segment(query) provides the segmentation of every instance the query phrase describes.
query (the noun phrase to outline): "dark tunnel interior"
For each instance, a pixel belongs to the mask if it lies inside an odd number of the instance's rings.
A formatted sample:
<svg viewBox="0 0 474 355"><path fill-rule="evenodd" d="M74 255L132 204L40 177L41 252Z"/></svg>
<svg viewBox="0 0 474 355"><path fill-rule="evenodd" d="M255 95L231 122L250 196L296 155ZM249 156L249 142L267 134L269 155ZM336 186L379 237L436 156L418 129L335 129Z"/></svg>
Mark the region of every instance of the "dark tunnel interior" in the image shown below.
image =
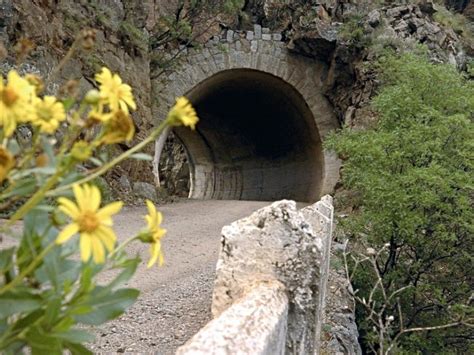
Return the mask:
<svg viewBox="0 0 474 355"><path fill-rule="evenodd" d="M270 74L254 70L236 69L221 72L205 80L190 91L187 95L195 107L200 119L195 131L179 127L174 131L186 148L190 164L191 185L190 198L265 200L271 200L287 198L299 201L314 201L320 196L323 162L321 142L313 115L303 98L290 84Z"/></svg>

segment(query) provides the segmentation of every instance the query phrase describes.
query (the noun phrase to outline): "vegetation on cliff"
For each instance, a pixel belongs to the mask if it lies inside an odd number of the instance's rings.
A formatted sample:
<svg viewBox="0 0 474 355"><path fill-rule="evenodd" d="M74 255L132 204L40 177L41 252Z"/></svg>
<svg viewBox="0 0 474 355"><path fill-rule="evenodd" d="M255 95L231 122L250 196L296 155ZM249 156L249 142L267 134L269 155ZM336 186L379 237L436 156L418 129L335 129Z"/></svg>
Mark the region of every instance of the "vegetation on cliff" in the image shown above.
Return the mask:
<svg viewBox="0 0 474 355"><path fill-rule="evenodd" d="M474 83L468 80L452 66L447 64L433 64L422 54L409 53L401 55L390 54L381 58L378 67L383 88L373 100L373 107L378 114L378 121L366 130L344 129L330 138L326 148L336 150L344 162L342 172L342 185L353 193L349 202L356 210L341 223L344 231L352 237L353 253L348 263L353 275L352 280L358 302L358 320L364 347L381 354L389 349L404 353L416 353L422 350L430 353L471 352L474 322L472 304L474 239L474 220L472 176L474 167L472 153L474 146Z"/></svg>

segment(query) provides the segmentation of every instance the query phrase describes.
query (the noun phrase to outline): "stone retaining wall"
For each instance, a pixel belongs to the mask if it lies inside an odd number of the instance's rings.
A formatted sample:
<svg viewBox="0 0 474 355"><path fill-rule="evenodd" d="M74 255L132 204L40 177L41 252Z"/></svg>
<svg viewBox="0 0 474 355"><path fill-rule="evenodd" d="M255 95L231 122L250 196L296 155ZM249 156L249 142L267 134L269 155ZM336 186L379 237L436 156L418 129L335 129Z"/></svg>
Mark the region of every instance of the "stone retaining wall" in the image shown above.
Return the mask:
<svg viewBox="0 0 474 355"><path fill-rule="evenodd" d="M329 276L329 264L333 218L332 197L324 196L321 201L298 211L295 201L281 200L261 209L249 216L223 228L220 254L216 268L216 276L212 306L213 320L182 347L178 349L178 354L307 354L320 353L321 326L325 319L326 290ZM352 348L357 349L358 343Z"/></svg>

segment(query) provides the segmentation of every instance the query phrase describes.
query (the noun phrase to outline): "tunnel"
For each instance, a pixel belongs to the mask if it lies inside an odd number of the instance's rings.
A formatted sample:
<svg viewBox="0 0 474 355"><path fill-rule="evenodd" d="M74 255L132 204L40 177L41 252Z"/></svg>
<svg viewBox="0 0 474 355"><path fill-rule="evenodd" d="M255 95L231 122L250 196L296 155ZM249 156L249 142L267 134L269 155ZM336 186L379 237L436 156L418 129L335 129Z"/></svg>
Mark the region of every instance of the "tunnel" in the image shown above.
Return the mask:
<svg viewBox="0 0 474 355"><path fill-rule="evenodd" d="M252 69L228 69L215 74L193 87L186 95L194 106L200 119L195 131L182 127L175 128L174 132L185 148L189 163L190 177L189 198L212 199L260 200L268 201L280 199L288 199L311 202L320 198L324 165L321 141L313 114L304 99L294 87L282 79L265 72Z"/></svg>

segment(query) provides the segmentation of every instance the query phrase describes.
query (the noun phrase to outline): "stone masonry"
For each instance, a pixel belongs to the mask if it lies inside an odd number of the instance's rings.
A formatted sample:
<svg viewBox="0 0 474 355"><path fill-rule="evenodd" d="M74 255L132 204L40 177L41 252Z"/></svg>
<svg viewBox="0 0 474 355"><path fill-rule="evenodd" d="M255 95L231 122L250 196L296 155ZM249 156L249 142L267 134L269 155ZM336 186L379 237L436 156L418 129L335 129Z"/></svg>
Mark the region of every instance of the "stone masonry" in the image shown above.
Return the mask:
<svg viewBox="0 0 474 355"><path fill-rule="evenodd" d="M297 156L289 156L276 162L274 158L258 162L251 145L244 146L248 140L245 135L239 136L231 129L233 135L227 135L225 127L214 126L212 131L205 132L205 122L216 121L220 118L206 117L203 112L198 128L200 135L188 130L174 129L175 133L186 147L190 158L191 190L189 196L193 198L275 199L279 197L293 197L303 201L302 195L312 202L323 194L331 191L338 179L339 162L336 157L322 150L321 144L328 133L338 127L338 122L328 101L323 94L323 83L327 74L327 63L293 54L287 48L280 33L270 33L269 29L256 25L253 31L224 30L219 36L214 36L200 49L185 49L186 55L180 69L153 82L155 100L161 103L153 115L162 120L177 97L185 95L199 107L199 102L210 97L221 88L237 91L245 91L242 85L253 81L268 91L268 95L281 95L279 101L273 104L289 111L285 118L293 122L288 123L300 127L303 121L307 128L295 132L293 136L301 135L299 150L306 151ZM166 138L163 134L156 143L155 158L155 176L159 182L158 164ZM245 105L245 101L233 103L237 106ZM227 124L222 118L219 124ZM250 157L243 160L239 157Z"/></svg>

